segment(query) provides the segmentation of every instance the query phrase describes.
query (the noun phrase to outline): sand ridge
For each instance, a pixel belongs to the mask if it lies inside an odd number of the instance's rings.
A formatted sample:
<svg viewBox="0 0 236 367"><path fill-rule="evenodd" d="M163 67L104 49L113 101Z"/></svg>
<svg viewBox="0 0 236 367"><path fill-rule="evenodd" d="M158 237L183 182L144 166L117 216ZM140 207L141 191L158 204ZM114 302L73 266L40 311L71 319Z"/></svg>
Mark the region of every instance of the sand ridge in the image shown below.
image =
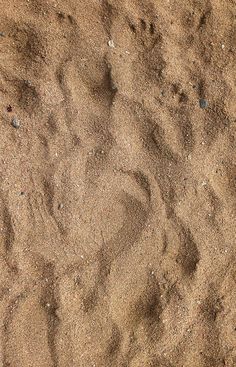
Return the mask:
<svg viewBox="0 0 236 367"><path fill-rule="evenodd" d="M118 0L2 0L0 7L0 105L1 109L0 168L0 366L8 367L219 367L236 365L235 262L235 180L236 176L235 155L235 6L231 0L200 1Z"/></svg>

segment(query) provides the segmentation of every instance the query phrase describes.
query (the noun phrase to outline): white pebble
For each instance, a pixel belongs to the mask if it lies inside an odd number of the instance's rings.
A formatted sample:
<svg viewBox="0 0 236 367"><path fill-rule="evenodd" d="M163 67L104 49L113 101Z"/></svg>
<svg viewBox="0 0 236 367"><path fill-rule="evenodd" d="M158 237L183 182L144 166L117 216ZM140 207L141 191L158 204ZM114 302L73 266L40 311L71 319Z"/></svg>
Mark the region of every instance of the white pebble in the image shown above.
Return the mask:
<svg viewBox="0 0 236 367"><path fill-rule="evenodd" d="M20 128L20 121L15 117L13 117L12 122L12 126L17 129Z"/></svg>
<svg viewBox="0 0 236 367"><path fill-rule="evenodd" d="M115 45L113 40L109 40L108 43L109 47L114 48L115 46Z"/></svg>

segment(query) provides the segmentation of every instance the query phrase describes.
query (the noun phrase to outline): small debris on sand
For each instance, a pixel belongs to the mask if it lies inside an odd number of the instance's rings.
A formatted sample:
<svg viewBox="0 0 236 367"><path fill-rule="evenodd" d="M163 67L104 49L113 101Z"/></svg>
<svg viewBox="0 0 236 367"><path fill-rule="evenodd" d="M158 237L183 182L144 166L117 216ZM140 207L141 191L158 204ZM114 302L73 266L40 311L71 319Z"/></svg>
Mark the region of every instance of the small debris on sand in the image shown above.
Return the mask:
<svg viewBox="0 0 236 367"><path fill-rule="evenodd" d="M109 40L108 42L108 46L112 48L115 48L115 45L113 40Z"/></svg>
<svg viewBox="0 0 236 367"><path fill-rule="evenodd" d="M206 109L208 106L208 101L205 99L201 98L199 101L200 108L202 109Z"/></svg>
<svg viewBox="0 0 236 367"><path fill-rule="evenodd" d="M15 117L13 117L12 122L12 126L17 129L21 128L20 127L20 121Z"/></svg>
<svg viewBox="0 0 236 367"><path fill-rule="evenodd" d="M32 85L31 81L29 80L24 80L24 84L29 87L33 86Z"/></svg>

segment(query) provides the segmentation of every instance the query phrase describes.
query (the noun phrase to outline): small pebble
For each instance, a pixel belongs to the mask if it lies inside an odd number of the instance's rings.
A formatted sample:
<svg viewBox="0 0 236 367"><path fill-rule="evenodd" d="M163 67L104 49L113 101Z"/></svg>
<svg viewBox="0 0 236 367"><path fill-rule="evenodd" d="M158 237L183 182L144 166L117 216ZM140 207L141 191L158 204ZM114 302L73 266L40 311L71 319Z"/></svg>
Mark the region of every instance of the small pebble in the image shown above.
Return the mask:
<svg viewBox="0 0 236 367"><path fill-rule="evenodd" d="M111 89L115 91L117 91L118 88L117 87L114 83L113 81L111 84Z"/></svg>
<svg viewBox="0 0 236 367"><path fill-rule="evenodd" d="M4 32L0 32L0 37L5 37L5 33Z"/></svg>
<svg viewBox="0 0 236 367"><path fill-rule="evenodd" d="M31 81L29 80L24 80L24 84L29 87L33 86L32 85Z"/></svg>
<svg viewBox="0 0 236 367"><path fill-rule="evenodd" d="M62 203L61 202L58 206L59 211L60 210L64 208L64 204Z"/></svg>
<svg viewBox="0 0 236 367"><path fill-rule="evenodd" d="M201 98L199 101L200 108L204 109L208 107L208 103L206 99Z"/></svg>
<svg viewBox="0 0 236 367"><path fill-rule="evenodd" d="M76 285L80 285L81 284L81 280L79 275L75 277L75 283Z"/></svg>
<svg viewBox="0 0 236 367"><path fill-rule="evenodd" d="M108 42L108 46L112 48L116 47L115 46L115 45L113 40L109 40Z"/></svg>
<svg viewBox="0 0 236 367"><path fill-rule="evenodd" d="M15 117L13 117L12 122L12 126L17 129L20 128L20 121Z"/></svg>
<svg viewBox="0 0 236 367"><path fill-rule="evenodd" d="M12 106L10 105L8 105L7 110L7 112L12 112Z"/></svg>

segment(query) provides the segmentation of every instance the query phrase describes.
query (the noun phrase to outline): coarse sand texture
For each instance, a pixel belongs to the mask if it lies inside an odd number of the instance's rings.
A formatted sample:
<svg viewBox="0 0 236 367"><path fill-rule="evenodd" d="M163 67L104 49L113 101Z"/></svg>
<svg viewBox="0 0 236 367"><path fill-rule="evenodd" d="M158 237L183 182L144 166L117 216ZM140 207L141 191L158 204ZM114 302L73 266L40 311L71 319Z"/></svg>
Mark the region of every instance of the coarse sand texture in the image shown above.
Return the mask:
<svg viewBox="0 0 236 367"><path fill-rule="evenodd" d="M236 367L236 0L0 0L0 330L0 367Z"/></svg>

